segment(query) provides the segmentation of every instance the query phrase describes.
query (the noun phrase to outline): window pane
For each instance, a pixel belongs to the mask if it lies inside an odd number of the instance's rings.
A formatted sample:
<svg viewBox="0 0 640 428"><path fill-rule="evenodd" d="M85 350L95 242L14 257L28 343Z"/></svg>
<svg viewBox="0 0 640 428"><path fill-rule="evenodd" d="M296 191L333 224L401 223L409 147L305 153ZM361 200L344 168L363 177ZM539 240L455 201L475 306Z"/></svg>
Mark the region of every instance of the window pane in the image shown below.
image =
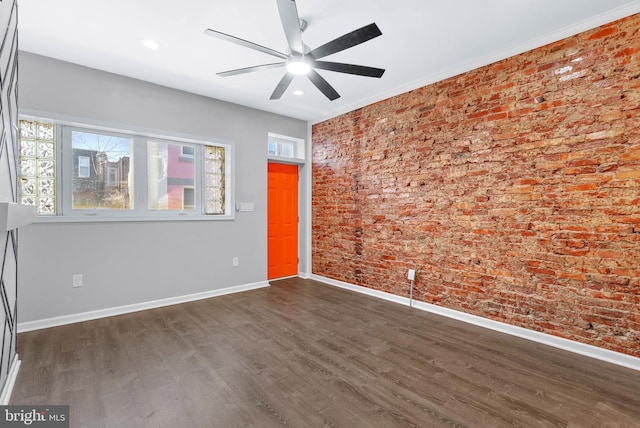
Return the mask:
<svg viewBox="0 0 640 428"><path fill-rule="evenodd" d="M148 206L150 210L196 210L195 196L192 197L190 202L186 203L187 194L192 191L195 195L195 163L184 159L191 151L191 158L195 151L193 146L174 143L154 142L150 141L147 145L148 159Z"/></svg>
<svg viewBox="0 0 640 428"><path fill-rule="evenodd" d="M38 215L56 215L55 196L55 171L56 167L55 132L55 126L51 123L23 120L19 120L20 132L19 170L20 178L20 203L28 205L36 205Z"/></svg>
<svg viewBox="0 0 640 428"><path fill-rule="evenodd" d="M274 155L274 156L278 154L277 149L277 142L273 141L269 141L268 144L268 154L270 155Z"/></svg>
<svg viewBox="0 0 640 428"><path fill-rule="evenodd" d="M72 209L104 209L127 210L133 208L130 198L133 183L129 179L132 143L132 139L88 132L72 131L72 150L73 166L72 179L73 183L72 204ZM114 177L109 172L116 170L115 180L110 179Z"/></svg>
<svg viewBox="0 0 640 428"><path fill-rule="evenodd" d="M282 142L284 143L279 143L279 156L291 158L295 157L294 156L294 145L291 143L286 143Z"/></svg>
<svg viewBox="0 0 640 428"><path fill-rule="evenodd" d="M296 158L296 152L298 145L303 143L300 140L292 137L278 136L273 134L269 134L268 139L268 155L289 158Z"/></svg>
<svg viewBox="0 0 640 428"><path fill-rule="evenodd" d="M225 158L225 151L224 147L204 146L205 154L205 214L212 215L220 215L225 214L225 171L226 167Z"/></svg>

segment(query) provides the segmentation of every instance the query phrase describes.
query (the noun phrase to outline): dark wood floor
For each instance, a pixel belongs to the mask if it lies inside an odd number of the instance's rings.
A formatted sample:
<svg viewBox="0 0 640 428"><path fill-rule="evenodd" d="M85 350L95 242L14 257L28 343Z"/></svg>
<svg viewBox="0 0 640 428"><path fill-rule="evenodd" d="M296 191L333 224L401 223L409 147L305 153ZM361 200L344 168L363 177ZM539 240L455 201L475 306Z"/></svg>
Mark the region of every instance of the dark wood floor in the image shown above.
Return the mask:
<svg viewBox="0 0 640 428"><path fill-rule="evenodd" d="M22 364L11 401L15 404L70 404L72 427L413 427L465 426L480 427L640 427L640 372L620 367L307 280L286 279L264 289L18 335Z"/></svg>

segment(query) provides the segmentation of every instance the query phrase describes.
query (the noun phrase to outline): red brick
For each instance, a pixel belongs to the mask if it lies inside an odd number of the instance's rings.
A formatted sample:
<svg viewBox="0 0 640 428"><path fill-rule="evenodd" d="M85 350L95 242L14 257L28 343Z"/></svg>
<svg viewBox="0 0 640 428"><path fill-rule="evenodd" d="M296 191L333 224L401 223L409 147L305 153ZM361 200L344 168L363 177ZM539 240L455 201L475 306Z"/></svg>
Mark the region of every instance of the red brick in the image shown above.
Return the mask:
<svg viewBox="0 0 640 428"><path fill-rule="evenodd" d="M640 178L640 169L636 170L626 170L620 171L619 169L616 174L616 178L619 179L631 179Z"/></svg>
<svg viewBox="0 0 640 428"><path fill-rule="evenodd" d="M621 223L634 224L640 224L640 216L621 216L617 218L617 221Z"/></svg>
<svg viewBox="0 0 640 428"><path fill-rule="evenodd" d="M565 187L567 192L582 191L586 191L595 190L599 187L597 183L584 183L582 184L574 185Z"/></svg>
<svg viewBox="0 0 640 428"><path fill-rule="evenodd" d="M599 250L595 252L595 255L600 258L607 258L622 259L624 258L624 254L618 251L608 250Z"/></svg>

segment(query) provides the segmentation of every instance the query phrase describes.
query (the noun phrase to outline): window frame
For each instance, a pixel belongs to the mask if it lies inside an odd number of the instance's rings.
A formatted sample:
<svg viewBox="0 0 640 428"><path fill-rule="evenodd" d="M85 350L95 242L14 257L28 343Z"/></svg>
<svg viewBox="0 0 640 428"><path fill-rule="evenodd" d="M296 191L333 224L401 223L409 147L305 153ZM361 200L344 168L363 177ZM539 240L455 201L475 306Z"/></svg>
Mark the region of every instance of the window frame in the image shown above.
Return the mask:
<svg viewBox="0 0 640 428"><path fill-rule="evenodd" d="M136 137L125 133L93 129L89 127L71 126L56 123L60 133L57 156L60 161L57 162L61 179L57 180L61 185L61 189L57 196L59 211L56 216L68 217L75 216L98 216L102 217L107 216L119 217L125 215L131 216L136 214L131 212L135 210L135 201L137 188L133 186L133 195L130 195L130 204L134 204L134 209L124 209L120 210L110 209L81 209L73 208L73 174L72 170L65 169L65 165L73 165L73 161L72 136L73 132L77 132L97 134L127 139L131 140L130 154L136 162L135 149ZM91 178L91 160L90 163L90 174L89 178ZM134 179L134 186L136 186Z"/></svg>
<svg viewBox="0 0 640 428"><path fill-rule="evenodd" d="M79 121L54 115L28 112L20 114L19 119L54 123L56 135L56 201L57 211L55 215L38 215L37 222L43 223L54 222L162 221L183 220L213 221L228 220L235 220L235 142L226 140L200 137L181 134L160 133L144 129L125 129L84 120ZM73 131L96 133L132 139L132 164L133 188L130 200L134 209L119 210L115 209L92 209L81 210L72 208L73 170L64 171L65 166L73 165L73 155L71 147L71 133ZM195 200L197 205L195 210L180 210L176 209L158 210L148 210L147 140L172 144L184 144L194 147L195 177ZM225 157L225 191L224 214L205 214L204 151L206 146L224 147Z"/></svg>
<svg viewBox="0 0 640 428"><path fill-rule="evenodd" d="M155 137L143 137L147 144L143 155L138 155L134 150L134 170L137 168L144 171L141 175L145 177L144 188L147 190L141 195L136 194L136 201L139 199L144 206L139 209L144 212L149 216L161 216L172 215L168 213L176 213L181 216L194 216L201 215L209 217L219 216L220 215L205 214L204 169L204 162L195 161L204 159L204 146L209 144L195 145L191 142L178 141L177 139L170 139ZM200 189L200 192L195 192L196 209L192 210L160 209L150 209L148 195L149 195L148 154L148 143L172 144L184 146L184 144L194 147L194 157L190 162L194 162L195 170L194 185L195 189ZM182 149L178 159L182 162ZM141 161L140 156L144 156L145 159ZM144 162L144 165L139 164ZM136 185L134 180L134 187Z"/></svg>

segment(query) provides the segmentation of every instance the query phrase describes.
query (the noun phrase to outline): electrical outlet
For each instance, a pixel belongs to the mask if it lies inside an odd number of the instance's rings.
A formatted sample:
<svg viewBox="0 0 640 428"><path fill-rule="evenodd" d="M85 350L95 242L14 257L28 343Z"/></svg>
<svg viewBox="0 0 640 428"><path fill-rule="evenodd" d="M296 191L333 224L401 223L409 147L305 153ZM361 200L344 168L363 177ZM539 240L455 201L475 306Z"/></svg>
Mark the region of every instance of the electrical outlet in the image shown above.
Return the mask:
<svg viewBox="0 0 640 428"><path fill-rule="evenodd" d="M234 267L238 267L239 265L239 257L233 257L232 262L232 266Z"/></svg>
<svg viewBox="0 0 640 428"><path fill-rule="evenodd" d="M72 277L72 286L75 288L84 286L83 285L83 275L81 274L74 274Z"/></svg>
<svg viewBox="0 0 640 428"><path fill-rule="evenodd" d="M415 279L415 270L413 269L409 269L408 272L407 276L408 280L414 281Z"/></svg>

